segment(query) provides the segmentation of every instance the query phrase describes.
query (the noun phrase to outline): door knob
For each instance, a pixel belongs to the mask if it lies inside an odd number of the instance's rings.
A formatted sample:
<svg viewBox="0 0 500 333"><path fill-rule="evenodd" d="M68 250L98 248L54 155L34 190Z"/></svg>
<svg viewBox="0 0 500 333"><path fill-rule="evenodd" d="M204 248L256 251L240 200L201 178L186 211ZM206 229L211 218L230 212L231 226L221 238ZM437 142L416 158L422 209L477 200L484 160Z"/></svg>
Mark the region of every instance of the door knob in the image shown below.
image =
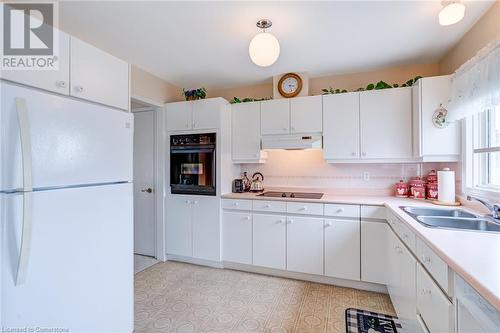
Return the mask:
<svg viewBox="0 0 500 333"><path fill-rule="evenodd" d="M83 86L76 86L75 88L76 92L83 93L84 89Z"/></svg>
<svg viewBox="0 0 500 333"><path fill-rule="evenodd" d="M147 189L142 189L141 192L143 192L152 193L153 191L153 189L151 188L145 188Z"/></svg>

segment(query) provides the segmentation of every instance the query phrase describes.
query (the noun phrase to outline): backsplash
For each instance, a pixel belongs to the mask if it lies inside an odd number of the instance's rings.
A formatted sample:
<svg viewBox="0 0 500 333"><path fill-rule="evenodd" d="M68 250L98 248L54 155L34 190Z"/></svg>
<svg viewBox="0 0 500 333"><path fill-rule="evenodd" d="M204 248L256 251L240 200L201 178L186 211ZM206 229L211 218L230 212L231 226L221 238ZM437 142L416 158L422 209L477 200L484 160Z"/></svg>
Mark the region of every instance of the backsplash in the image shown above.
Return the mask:
<svg viewBox="0 0 500 333"><path fill-rule="evenodd" d="M265 178L264 185L268 187L307 187L311 188L350 189L363 189L392 191L394 183L402 179L407 179L421 174L425 175L431 170L446 167L456 171L457 183L457 190L461 188L459 167L458 163L416 163L394 164L329 164L325 162L321 150L297 150L293 151L279 150L268 151L268 158L266 164L241 164L241 170L248 172L249 176L258 171L263 173Z"/></svg>

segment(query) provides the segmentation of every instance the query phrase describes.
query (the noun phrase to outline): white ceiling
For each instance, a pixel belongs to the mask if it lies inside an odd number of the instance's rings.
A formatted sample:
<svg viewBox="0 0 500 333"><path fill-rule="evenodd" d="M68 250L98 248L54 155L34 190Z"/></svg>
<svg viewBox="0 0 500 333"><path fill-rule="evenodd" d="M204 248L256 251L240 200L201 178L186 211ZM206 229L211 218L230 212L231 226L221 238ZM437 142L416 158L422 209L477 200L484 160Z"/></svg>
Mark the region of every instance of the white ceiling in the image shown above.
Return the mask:
<svg viewBox="0 0 500 333"><path fill-rule="evenodd" d="M311 76L346 73L409 64L436 62L460 39L490 6L494 1L466 1L466 18L456 25L443 27L438 24L438 13L441 8L440 1L355 1L317 2L179 2L111 1L107 2L60 2L60 24L63 29L180 87L231 87L263 82L273 75L290 71L309 72ZM254 25L259 18L270 18L274 24L270 30L280 41L281 55L275 64L267 68L259 68L251 62L248 53L248 45L251 39L259 30Z"/></svg>

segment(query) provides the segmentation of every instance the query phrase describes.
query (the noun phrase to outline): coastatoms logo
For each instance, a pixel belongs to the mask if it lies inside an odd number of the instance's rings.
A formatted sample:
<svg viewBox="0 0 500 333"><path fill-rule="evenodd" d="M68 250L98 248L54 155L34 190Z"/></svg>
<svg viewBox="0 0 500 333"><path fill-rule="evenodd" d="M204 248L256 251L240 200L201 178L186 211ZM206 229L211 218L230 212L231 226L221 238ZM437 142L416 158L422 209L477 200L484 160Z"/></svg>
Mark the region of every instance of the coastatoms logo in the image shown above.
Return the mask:
<svg viewBox="0 0 500 333"><path fill-rule="evenodd" d="M17 2L13 3L5 2L1 6L3 22L2 27L3 31L1 36L3 37L1 67L4 70L48 70L57 69L56 43L57 39L55 35L55 3L41 3L33 2L23 3Z"/></svg>

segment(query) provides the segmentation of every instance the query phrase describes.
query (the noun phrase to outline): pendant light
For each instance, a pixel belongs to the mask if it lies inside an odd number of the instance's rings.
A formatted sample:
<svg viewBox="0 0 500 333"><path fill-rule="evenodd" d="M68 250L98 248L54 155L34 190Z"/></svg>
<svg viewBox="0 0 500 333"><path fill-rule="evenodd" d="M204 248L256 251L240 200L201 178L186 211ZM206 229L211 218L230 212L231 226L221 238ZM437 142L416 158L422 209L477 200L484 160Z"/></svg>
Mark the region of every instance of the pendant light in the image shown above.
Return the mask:
<svg viewBox="0 0 500 333"><path fill-rule="evenodd" d="M439 14L439 24L443 26L453 25L453 24L457 23L463 19L465 14L465 5L459 1L443 1L442 4L444 6L441 10Z"/></svg>
<svg viewBox="0 0 500 333"><path fill-rule="evenodd" d="M257 22L256 26L261 29L263 29L263 32L259 33L255 36L254 36L249 45L249 54L252 61L257 65L263 67L267 67L271 65L278 59L280 52L280 46L277 38L273 35L265 31L268 28L272 26L272 22L267 19L262 19Z"/></svg>

